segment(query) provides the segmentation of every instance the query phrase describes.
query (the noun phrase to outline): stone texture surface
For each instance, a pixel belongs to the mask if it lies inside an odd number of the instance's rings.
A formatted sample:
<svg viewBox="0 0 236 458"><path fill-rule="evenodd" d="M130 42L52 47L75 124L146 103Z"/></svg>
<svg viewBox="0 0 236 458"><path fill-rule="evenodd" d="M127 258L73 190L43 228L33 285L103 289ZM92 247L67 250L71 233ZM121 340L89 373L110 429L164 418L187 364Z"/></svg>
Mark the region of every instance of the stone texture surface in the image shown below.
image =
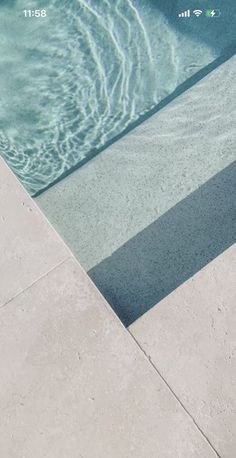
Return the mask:
<svg viewBox="0 0 236 458"><path fill-rule="evenodd" d="M133 458L212 458L216 456L213 450L161 379L130 335L123 327L75 260L67 260L14 299L7 306L0 309L0 355L1 367L0 390L0 456L6 458Z"/></svg>
<svg viewBox="0 0 236 458"><path fill-rule="evenodd" d="M69 256L69 251L35 204L20 184L2 159L0 157L0 306L4 305L9 300Z"/></svg>
<svg viewBox="0 0 236 458"><path fill-rule="evenodd" d="M205 266L232 245L236 240L236 161L214 177L171 209L140 233L127 242L110 256L92 269L88 273L106 299L112 306L124 324L128 326Z"/></svg>
<svg viewBox="0 0 236 458"><path fill-rule="evenodd" d="M130 330L145 352L201 428L219 453L222 458L234 458L236 454L236 307L236 245L234 245L153 308L131 326Z"/></svg>
<svg viewBox="0 0 236 458"><path fill-rule="evenodd" d="M235 99L236 57L233 57L134 130L108 148L84 166L37 198L38 204L71 248L73 252L87 271L109 256L126 242L159 218L184 198L226 167L236 159L235 147L236 139L236 112Z"/></svg>

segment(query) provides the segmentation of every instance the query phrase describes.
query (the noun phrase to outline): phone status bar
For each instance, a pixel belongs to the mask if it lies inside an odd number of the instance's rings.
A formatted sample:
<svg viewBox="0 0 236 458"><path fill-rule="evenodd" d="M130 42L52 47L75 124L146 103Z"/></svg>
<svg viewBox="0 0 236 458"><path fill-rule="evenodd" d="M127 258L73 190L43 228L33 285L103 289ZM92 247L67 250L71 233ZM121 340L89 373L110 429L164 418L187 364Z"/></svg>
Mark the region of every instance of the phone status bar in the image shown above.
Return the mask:
<svg viewBox="0 0 236 458"><path fill-rule="evenodd" d="M222 14L220 9L216 8L217 9L205 9L207 10L196 9L192 10L188 9L184 11L179 12L178 14L178 18L188 18L193 17L197 18L202 17L213 18L213 19L221 17L221 13Z"/></svg>

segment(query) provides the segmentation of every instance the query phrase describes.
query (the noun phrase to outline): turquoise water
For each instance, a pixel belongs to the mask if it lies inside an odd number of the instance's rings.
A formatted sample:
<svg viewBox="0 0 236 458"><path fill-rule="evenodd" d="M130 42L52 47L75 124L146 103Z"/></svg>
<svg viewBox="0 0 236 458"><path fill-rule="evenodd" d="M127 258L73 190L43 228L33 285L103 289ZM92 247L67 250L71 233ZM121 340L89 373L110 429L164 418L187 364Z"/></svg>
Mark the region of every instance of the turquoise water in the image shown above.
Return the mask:
<svg viewBox="0 0 236 458"><path fill-rule="evenodd" d="M53 0L46 2L30 0L0 1L0 152L32 196L41 191L90 158L170 94L184 81L219 56L236 36L226 9L221 19L194 18L186 20L177 20L177 13L190 6L190 2L181 1L125 0ZM22 10L47 8L47 18L25 18ZM194 7L207 6L216 5L204 0L195 2ZM218 24L221 20L226 32L220 37ZM218 6L224 3L218 0Z"/></svg>

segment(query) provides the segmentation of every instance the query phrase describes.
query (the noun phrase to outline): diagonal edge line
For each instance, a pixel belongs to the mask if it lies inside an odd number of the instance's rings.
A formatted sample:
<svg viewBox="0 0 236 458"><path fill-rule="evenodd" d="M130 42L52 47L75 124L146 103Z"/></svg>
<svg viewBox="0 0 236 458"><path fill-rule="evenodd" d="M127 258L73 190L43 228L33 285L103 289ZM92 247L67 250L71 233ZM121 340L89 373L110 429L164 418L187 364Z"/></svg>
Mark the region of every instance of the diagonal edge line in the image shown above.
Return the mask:
<svg viewBox="0 0 236 458"><path fill-rule="evenodd" d="M156 366L153 362L150 356L147 354L138 341L132 333L128 327L127 330L133 339L144 355L145 357L149 362L152 367L162 380L168 389L177 401L181 406L185 412L192 421L196 427L199 432L203 437L215 454L217 458L222 458L221 456L211 442L198 424L195 419L188 410L169 384Z"/></svg>
<svg viewBox="0 0 236 458"><path fill-rule="evenodd" d="M49 270L40 276L26 287L21 290L14 295L4 303L2 304L0 304L0 311L8 305L15 299L21 295L23 293L27 291L39 281L44 278L59 267L73 257L71 256L67 256L67 257L54 266Z"/></svg>

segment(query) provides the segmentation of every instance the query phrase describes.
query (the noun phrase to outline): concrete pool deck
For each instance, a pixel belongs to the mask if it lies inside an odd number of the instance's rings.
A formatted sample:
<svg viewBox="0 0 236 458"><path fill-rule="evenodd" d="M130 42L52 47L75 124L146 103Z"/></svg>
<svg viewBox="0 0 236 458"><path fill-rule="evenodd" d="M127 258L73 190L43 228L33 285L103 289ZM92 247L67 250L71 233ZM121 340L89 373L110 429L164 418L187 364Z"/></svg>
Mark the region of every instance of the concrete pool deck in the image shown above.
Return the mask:
<svg viewBox="0 0 236 458"><path fill-rule="evenodd" d="M54 186L36 199L39 205L66 242L121 319L128 325L235 242L235 205L234 192L236 180L236 128L235 88L236 70L236 57L234 56L142 124L71 175ZM161 288L157 288L157 280L161 277Z"/></svg>
<svg viewBox="0 0 236 458"><path fill-rule="evenodd" d="M2 160L0 159L0 275L1 282L0 295L0 407L1 411L0 426L0 455L5 458L43 458L81 458L148 458L209 458L219 456L207 437L202 433L197 423L178 399L174 392L174 386L171 390L128 331L124 327L60 238Z"/></svg>

